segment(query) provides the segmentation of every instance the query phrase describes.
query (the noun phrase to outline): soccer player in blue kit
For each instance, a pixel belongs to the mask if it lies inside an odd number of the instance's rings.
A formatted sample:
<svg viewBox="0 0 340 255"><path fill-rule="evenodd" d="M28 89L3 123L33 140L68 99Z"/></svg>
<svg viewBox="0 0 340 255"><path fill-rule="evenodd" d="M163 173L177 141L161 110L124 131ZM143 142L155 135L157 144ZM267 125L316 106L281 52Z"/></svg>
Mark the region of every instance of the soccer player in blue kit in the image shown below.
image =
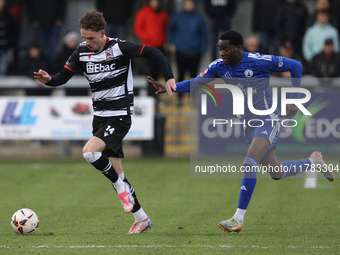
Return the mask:
<svg viewBox="0 0 340 255"><path fill-rule="evenodd" d="M195 78L191 80L176 83L177 88L173 89L169 86L164 86L156 81L151 77L146 78L157 89L156 94L167 92L171 97L172 91L181 92L187 92L203 84L202 78L217 78L242 79L256 78L261 81L252 83L248 82L244 82L244 87L254 85L257 92L253 94L253 106L258 110L263 110L270 109L272 104L272 97L269 86L270 72L283 72L290 71L292 79L292 87L300 87L302 72L302 67L301 63L295 60L271 55L261 55L258 53L243 52L243 39L241 34L233 30L229 30L221 35L218 45L221 57L213 62ZM325 163L320 152L315 151L307 158L294 161L290 161L279 162L275 153L276 143L281 131L281 123L279 119L280 112L277 108L273 114L261 116L252 114L245 103L245 114L240 117L241 120L259 119L264 120L268 119L273 121L265 121L262 126L253 127L247 126L245 129L245 138L248 145L249 143L248 151L243 163L244 169L257 169L259 163L270 168L280 169L280 171L269 171L270 176L276 180L286 178L311 169L323 166ZM257 175L256 170L251 171L245 171L241 186L238 206L234 216L230 219L219 222L218 226L226 232L238 232L242 230L245 214L257 181ZM287 104L286 111L287 115L295 115L299 108L294 104ZM321 171L329 181L334 181L334 175L331 169L326 168ZM291 96L296 97L296 93Z"/></svg>

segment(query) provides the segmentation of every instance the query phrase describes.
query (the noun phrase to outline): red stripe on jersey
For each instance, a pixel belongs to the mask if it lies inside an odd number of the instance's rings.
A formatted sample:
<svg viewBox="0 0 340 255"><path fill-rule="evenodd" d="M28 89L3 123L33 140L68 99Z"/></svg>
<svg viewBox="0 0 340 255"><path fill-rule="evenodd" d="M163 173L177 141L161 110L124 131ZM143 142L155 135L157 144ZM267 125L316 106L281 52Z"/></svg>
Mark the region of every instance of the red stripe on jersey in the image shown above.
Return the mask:
<svg viewBox="0 0 340 255"><path fill-rule="evenodd" d="M145 46L144 44L139 54L139 58L140 57Z"/></svg>
<svg viewBox="0 0 340 255"><path fill-rule="evenodd" d="M64 69L65 68L75 73L78 72L72 69L66 65L64 65Z"/></svg>
<svg viewBox="0 0 340 255"><path fill-rule="evenodd" d="M106 45L109 41L109 38L107 36L106 43Z"/></svg>

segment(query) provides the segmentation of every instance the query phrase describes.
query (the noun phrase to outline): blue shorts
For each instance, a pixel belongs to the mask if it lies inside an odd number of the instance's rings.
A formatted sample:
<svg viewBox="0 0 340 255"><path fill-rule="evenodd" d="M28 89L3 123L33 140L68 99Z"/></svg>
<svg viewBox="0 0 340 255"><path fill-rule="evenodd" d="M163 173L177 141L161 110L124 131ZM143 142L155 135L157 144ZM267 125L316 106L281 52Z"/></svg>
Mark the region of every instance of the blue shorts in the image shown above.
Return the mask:
<svg viewBox="0 0 340 255"><path fill-rule="evenodd" d="M267 159L273 150L275 150L277 145L277 139L278 139L281 132L281 122L279 121L265 121L264 119L263 124L259 121L258 124L251 122L251 126L256 126L258 127L254 127L247 126L245 130L245 136L247 144L251 144L252 140L256 137L263 137L267 139L270 143L270 146L267 153L263 156L259 162L260 163L261 163Z"/></svg>

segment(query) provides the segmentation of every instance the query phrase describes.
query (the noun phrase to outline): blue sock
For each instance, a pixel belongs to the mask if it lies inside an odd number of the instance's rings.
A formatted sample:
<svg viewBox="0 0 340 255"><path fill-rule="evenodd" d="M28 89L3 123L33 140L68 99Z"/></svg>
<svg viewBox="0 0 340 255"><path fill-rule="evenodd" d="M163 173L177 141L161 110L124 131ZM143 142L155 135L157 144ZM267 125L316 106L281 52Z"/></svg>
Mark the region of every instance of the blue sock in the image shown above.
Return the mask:
<svg viewBox="0 0 340 255"><path fill-rule="evenodd" d="M288 177L293 176L306 171L309 169L310 169L311 161L308 159L300 159L302 160L290 161L285 161L281 162L281 165L284 167L283 170L284 171L282 176L281 179Z"/></svg>
<svg viewBox="0 0 340 255"><path fill-rule="evenodd" d="M257 180L257 175L256 171L258 166L258 162L252 157L251 156L247 156L244 161L243 164L244 170L244 176L242 180L240 193L239 198L238 208L243 209L247 209L249 203L253 192L255 188Z"/></svg>

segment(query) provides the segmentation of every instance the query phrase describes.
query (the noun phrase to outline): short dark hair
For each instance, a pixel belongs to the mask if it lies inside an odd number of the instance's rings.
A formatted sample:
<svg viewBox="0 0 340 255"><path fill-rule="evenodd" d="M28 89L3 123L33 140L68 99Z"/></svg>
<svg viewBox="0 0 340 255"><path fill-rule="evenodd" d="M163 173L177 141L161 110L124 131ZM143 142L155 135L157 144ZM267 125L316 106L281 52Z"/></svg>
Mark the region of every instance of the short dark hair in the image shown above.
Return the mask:
<svg viewBox="0 0 340 255"><path fill-rule="evenodd" d="M240 45L243 47L243 38L241 34L234 30L228 30L220 35L219 39L222 40L229 40L230 44L237 46Z"/></svg>
<svg viewBox="0 0 340 255"><path fill-rule="evenodd" d="M83 17L79 20L79 26L80 28L97 32L105 29L106 23L103 13L97 11L93 11L91 12L86 12Z"/></svg>

